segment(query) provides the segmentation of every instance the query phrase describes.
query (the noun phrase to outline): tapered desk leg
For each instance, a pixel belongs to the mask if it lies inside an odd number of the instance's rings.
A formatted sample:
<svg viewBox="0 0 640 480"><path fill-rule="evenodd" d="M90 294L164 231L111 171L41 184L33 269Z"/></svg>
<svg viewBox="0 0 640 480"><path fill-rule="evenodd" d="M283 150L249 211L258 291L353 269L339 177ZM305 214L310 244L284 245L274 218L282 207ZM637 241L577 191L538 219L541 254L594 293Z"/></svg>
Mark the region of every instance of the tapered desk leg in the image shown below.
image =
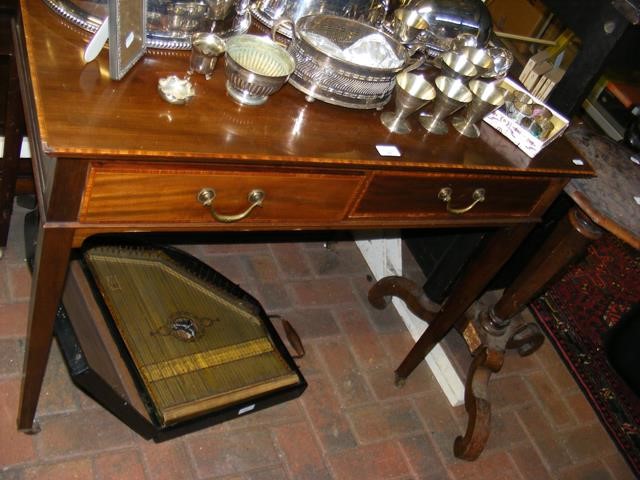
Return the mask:
<svg viewBox="0 0 640 480"><path fill-rule="evenodd" d="M38 233L38 244L34 263L25 354L20 402L17 424L19 430L28 433L36 433L39 429L34 419L53 335L53 327L57 309L61 298L70 255L74 230L69 229L45 227L41 226Z"/></svg>
<svg viewBox="0 0 640 480"><path fill-rule="evenodd" d="M457 281L444 305L429 323L429 327L418 340L395 372L397 384L402 384L406 379L438 342L440 342L461 317L468 308L482 292L491 279L506 262L528 234L533 227L529 223L501 229L493 234L480 253L470 262L461 279ZM381 308L385 305L378 302L377 308Z"/></svg>

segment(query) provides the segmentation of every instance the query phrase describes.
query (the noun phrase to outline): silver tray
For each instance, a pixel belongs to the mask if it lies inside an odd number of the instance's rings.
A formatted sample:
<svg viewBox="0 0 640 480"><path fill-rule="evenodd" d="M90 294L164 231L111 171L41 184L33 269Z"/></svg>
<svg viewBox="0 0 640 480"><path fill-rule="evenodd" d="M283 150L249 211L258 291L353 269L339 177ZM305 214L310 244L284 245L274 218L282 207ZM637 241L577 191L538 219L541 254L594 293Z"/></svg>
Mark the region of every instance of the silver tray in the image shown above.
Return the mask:
<svg viewBox="0 0 640 480"><path fill-rule="evenodd" d="M172 31L163 26L163 18L165 14L167 5L175 2L168 0L147 0L147 48L182 50L189 50L191 46L191 32ZM70 23L90 32L95 33L108 15L108 0L43 0L53 11ZM247 19L237 17L234 10L226 19L215 22L212 26L212 31L223 38L243 33L248 30L250 23Z"/></svg>

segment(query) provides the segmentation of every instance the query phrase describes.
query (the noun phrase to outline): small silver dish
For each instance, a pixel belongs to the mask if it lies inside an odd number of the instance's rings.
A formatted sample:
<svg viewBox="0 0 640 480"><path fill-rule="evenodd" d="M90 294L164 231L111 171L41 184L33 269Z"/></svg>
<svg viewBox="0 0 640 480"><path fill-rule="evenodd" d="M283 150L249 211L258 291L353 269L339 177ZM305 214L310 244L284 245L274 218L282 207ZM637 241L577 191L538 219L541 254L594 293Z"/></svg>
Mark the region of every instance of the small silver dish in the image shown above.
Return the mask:
<svg viewBox="0 0 640 480"><path fill-rule="evenodd" d="M232 37L227 40L225 57L226 89L230 96L237 102L244 105L260 105L266 102L268 97L280 89L286 82L295 69L295 61L285 48L266 37L245 34Z"/></svg>
<svg viewBox="0 0 640 480"><path fill-rule="evenodd" d="M175 75L170 76L159 79L158 84L158 92L163 99L169 103L178 105L185 104L195 95L195 90L193 84L188 80L190 79L181 78Z"/></svg>

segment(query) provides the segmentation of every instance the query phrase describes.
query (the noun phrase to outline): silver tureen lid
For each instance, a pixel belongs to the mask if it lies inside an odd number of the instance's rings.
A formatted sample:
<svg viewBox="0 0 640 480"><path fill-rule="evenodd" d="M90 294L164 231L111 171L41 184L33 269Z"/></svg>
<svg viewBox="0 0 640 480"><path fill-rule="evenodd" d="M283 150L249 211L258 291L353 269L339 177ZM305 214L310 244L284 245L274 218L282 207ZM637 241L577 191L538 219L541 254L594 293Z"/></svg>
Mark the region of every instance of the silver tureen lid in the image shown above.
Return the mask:
<svg viewBox="0 0 640 480"><path fill-rule="evenodd" d="M484 3L480 0L404 0L403 7L417 10L429 25L429 32L443 40L451 40L462 34L470 34L476 37L479 45L485 45L491 35L492 27L492 20L491 15Z"/></svg>

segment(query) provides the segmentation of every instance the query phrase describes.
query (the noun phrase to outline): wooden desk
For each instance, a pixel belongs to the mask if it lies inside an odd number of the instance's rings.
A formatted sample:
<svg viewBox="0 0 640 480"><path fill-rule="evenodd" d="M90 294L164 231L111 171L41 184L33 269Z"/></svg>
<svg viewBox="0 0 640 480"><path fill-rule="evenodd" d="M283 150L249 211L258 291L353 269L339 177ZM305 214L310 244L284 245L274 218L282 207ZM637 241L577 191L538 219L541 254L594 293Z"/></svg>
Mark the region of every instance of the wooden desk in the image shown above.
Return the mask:
<svg viewBox="0 0 640 480"><path fill-rule="evenodd" d="M426 134L415 122L412 135L391 134L379 123L379 112L350 110L321 103L306 103L302 94L287 85L262 107L238 107L225 93L222 60L210 82L196 77L197 96L186 106L170 106L156 94L157 79L171 73L184 74L188 63L188 52L151 52L120 83L108 79L108 56L105 50L92 64L82 64L82 53L88 36L55 16L38 0L22 1L22 21L16 30L20 77L34 164L41 220L33 277L18 429L34 432L34 417L52 337L53 320L61 294L71 250L92 234L112 232L200 231L241 231L501 226L482 260L474 264L447 305L412 356L419 361L455 322L524 237L571 177L592 175L591 168L571 163L577 154L565 140L559 140L532 161L489 127L483 126L481 139L470 140L451 133L443 138ZM205 186L216 189L215 210L229 215L246 210L248 192L259 187L267 194L263 204L237 223L219 223L195 198ZM464 215L449 214L437 193L445 186L453 189L453 207L468 205L476 188L486 189L486 200ZM380 156L375 146L392 143L402 153L400 158Z"/></svg>

